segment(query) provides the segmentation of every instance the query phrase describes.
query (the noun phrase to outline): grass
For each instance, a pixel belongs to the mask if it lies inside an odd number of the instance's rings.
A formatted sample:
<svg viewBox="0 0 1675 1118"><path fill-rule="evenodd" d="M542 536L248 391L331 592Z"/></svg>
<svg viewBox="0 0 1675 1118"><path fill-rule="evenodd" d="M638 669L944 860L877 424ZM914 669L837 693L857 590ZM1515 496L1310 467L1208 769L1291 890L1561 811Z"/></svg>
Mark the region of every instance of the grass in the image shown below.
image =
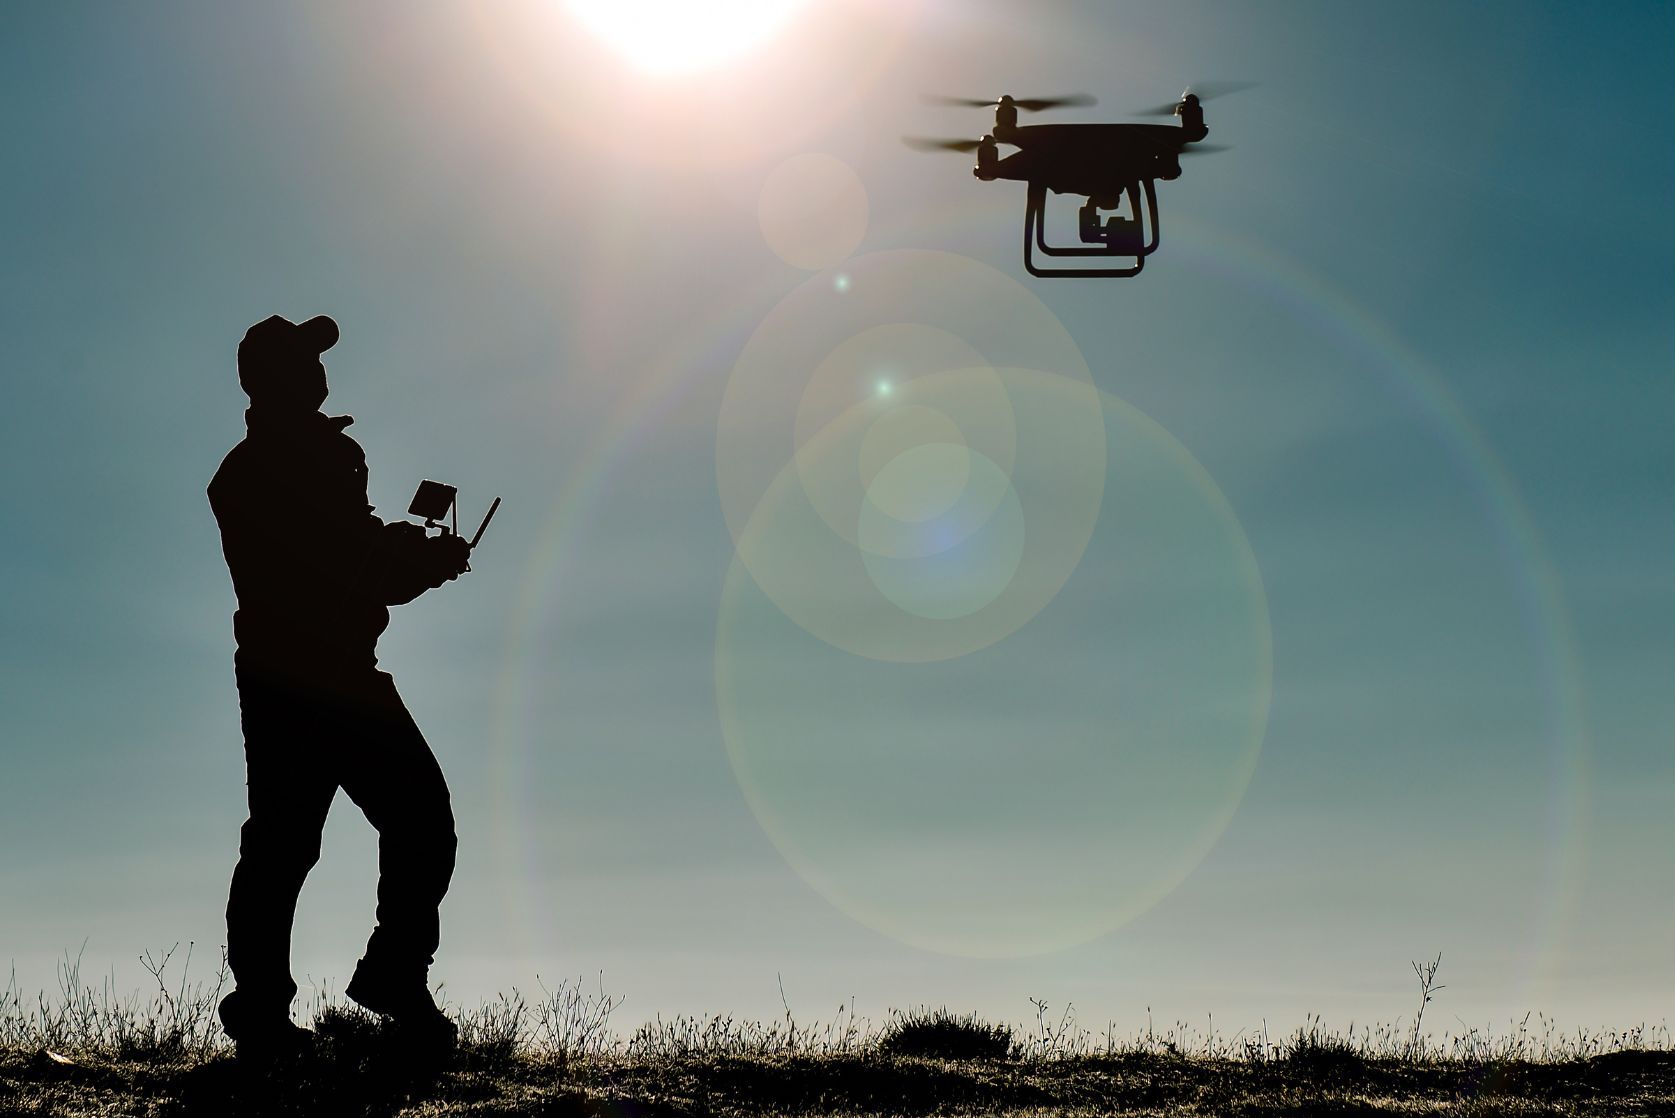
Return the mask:
<svg viewBox="0 0 1675 1118"><path fill-rule="evenodd" d="M876 1046L881 1055L916 1056L936 1059L989 1061L1006 1059L1014 1055L1013 1031L1010 1026L980 1021L975 1014L954 1015L944 1007L934 1011L923 1009L909 1013L896 1013L891 1023L877 1040Z"/></svg>
<svg viewBox="0 0 1675 1118"><path fill-rule="evenodd" d="M891 1013L878 1025L842 1005L829 1021L803 1025L790 1013L764 1022L724 1016L657 1018L623 1036L609 1027L620 1000L578 981L454 1012L461 1029L460 1050L447 1060L417 1060L380 1021L321 992L305 1010L317 1036L316 1050L288 1062L235 1060L213 1014L226 980L224 966L209 982L188 983L191 948L180 957L178 979L166 978L177 952L141 956L157 987L145 995L117 996L111 981L85 983L77 960L64 960L57 992L23 996L14 977L0 994L0 1115L545 1115L572 1118L661 1118L682 1115L1065 1115L1233 1115L1255 1118L1377 1114L1486 1116L1675 1114L1675 1049L1668 1024L1606 1032L1563 1032L1547 1017L1526 1018L1495 1034L1472 1028L1436 1036L1421 1029L1424 1008L1442 987L1435 982L1440 959L1415 966L1422 987L1412 1022L1331 1029L1315 1017L1288 1033L1222 1033L1181 1022L1132 1034L1088 1031L1071 1010L1034 1002L1034 1022L1015 1027L940 1008Z"/></svg>

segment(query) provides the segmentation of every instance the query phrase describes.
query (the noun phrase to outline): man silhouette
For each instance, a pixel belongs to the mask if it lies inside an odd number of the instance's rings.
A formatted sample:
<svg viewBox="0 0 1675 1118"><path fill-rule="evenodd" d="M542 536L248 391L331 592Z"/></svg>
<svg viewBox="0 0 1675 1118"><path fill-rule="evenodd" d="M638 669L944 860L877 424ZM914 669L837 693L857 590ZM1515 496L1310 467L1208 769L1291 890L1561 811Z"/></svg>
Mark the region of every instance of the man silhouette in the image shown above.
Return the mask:
<svg viewBox="0 0 1675 1118"><path fill-rule="evenodd" d="M227 906L227 960L237 986L218 1007L224 1029L242 1050L296 1047L310 1035L290 1022L289 1007L297 989L290 972L291 929L300 887L319 855L322 829L337 788L342 788L379 832L378 923L345 993L426 1041L452 1043L455 1028L430 997L427 975L439 939L438 910L454 869L456 841L449 794L438 763L374 653L391 605L405 603L467 570L468 545L456 536L431 537L416 523L382 523L368 502L364 452L343 430L353 419L319 412L328 392L321 354L338 341L338 326L325 315L297 324L275 315L249 328L237 350L239 382L250 399L246 437L225 458L207 490L237 597L235 669L245 746L249 808Z"/></svg>

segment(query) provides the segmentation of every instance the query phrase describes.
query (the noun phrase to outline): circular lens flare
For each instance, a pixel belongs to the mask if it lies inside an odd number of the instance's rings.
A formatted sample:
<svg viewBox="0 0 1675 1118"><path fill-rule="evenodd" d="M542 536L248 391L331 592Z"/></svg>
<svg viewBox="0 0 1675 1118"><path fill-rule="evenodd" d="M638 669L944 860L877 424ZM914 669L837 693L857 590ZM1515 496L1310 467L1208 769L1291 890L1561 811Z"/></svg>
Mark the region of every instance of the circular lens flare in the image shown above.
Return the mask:
<svg viewBox="0 0 1675 1118"><path fill-rule="evenodd" d="M1062 324L1034 293L988 265L959 255L921 250L890 250L863 254L846 262L841 272L813 276L769 312L746 344L726 388L717 425L717 481L726 524L736 543L790 461L817 519L853 546L864 494L874 471L913 443L929 441L965 444L1010 473L1018 444L1015 402L990 366L1023 366L1093 387L1086 360ZM876 432L862 461L872 422L913 404L936 410L953 422L957 435L902 423L907 439ZM852 440L811 455L807 447L819 432L827 439ZM1085 430L1086 399L1070 405L1085 411L1066 417L1072 433ZM1047 430L1046 442L1060 441L1061 434ZM1097 432L1098 407L1091 408Z"/></svg>
<svg viewBox="0 0 1675 1118"><path fill-rule="evenodd" d="M873 400L858 401L808 438L768 485L737 537L737 560L785 615L812 635L858 656L904 663L956 658L1002 640L1046 607L1075 567L1098 518L1106 467L1106 438L1097 388L1079 380L1034 370L982 367L914 377L903 394L911 422L871 438L882 422ZM986 402L997 388L1008 437L997 452L984 448L998 440L972 437L983 426L934 417L994 416Z"/></svg>
<svg viewBox="0 0 1675 1118"><path fill-rule="evenodd" d="M963 446L930 443L902 452L881 471L868 491L858 533L863 562L875 588L905 612L936 622L969 616L991 604L1008 588L1024 556L1024 523L1021 503L1006 474L992 460Z"/></svg>
<svg viewBox="0 0 1675 1118"><path fill-rule="evenodd" d="M787 158L771 171L760 190L757 213L763 235L770 248L789 265L813 271L833 266L850 256L863 240L869 217L866 191L856 173L840 159L820 153L808 153Z"/></svg>
<svg viewBox="0 0 1675 1118"><path fill-rule="evenodd" d="M943 514L956 502L971 475L970 450L959 427L946 415L930 407L914 405L890 409L872 423L861 441L858 464L861 481L865 487L864 500L898 521L921 521Z"/></svg>
<svg viewBox="0 0 1675 1118"><path fill-rule="evenodd" d="M1004 471L1010 470L1015 452L1015 421L1011 401L999 379L977 351L947 331L920 323L901 323L865 330L835 347L808 375L797 409L793 434L798 477L816 511L839 537L855 543L858 514L877 471L902 451L926 443L962 444L988 456ZM867 392L870 379L882 373L889 390ZM823 441L818 454L808 450L817 433Z"/></svg>
<svg viewBox="0 0 1675 1118"><path fill-rule="evenodd" d="M1020 415L1019 454L1010 476L967 447L967 491L999 486L1006 494L961 544L903 559L880 558L872 526L862 524L863 547L840 546L804 499L789 467L765 497L724 586L715 646L717 698L729 760L757 820L788 862L836 907L868 926L912 945L952 955L998 957L1038 954L1086 943L1147 911L1191 873L1224 831L1251 777L1265 728L1271 685L1270 631L1261 577L1238 520L1209 475L1181 444L1132 406L1063 377L1001 368ZM1060 392L1100 413L1105 454L1041 457L1031 418L1072 414L1030 403ZM1091 468L1105 497L1086 551L1048 526L1066 483ZM1081 560L1067 580L1036 601L1030 553L1044 535ZM920 489L943 445L928 444L885 462L871 485ZM932 532L940 518L898 522L870 500L863 515L896 532ZM782 566L751 555L760 530L801 563ZM849 553L865 571L849 579L833 556ZM785 573L764 582L756 568ZM1009 573L1013 545L1024 557Z"/></svg>

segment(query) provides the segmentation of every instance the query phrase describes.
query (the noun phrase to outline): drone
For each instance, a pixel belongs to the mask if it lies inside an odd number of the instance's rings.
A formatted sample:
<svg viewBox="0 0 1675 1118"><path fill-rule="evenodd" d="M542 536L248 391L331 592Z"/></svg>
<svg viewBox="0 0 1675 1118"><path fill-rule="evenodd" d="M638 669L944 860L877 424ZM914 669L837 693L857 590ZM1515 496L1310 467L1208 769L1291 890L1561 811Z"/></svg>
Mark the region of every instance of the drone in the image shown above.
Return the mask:
<svg viewBox="0 0 1675 1118"><path fill-rule="evenodd" d="M915 150L977 152L973 175L984 182L1007 178L1028 184L1024 226L1024 266L1036 277L1133 277L1160 244L1155 180L1171 181L1181 176L1180 156L1226 149L1201 143L1208 134L1202 107L1203 100L1248 87L1248 83L1225 83L1212 87L1188 88L1178 101L1136 114L1178 117L1175 125L1138 123L1018 125L1018 113L1096 103L1086 93L1046 98L1016 98L1008 94L992 100L934 98L932 103L995 108L994 128L979 140L904 138ZM1086 197L1077 217L1081 246L1050 246L1044 229L1047 191ZM1132 264L1109 264L1043 268L1036 263L1036 256L1132 260ZM1002 144L1018 149L1002 156Z"/></svg>

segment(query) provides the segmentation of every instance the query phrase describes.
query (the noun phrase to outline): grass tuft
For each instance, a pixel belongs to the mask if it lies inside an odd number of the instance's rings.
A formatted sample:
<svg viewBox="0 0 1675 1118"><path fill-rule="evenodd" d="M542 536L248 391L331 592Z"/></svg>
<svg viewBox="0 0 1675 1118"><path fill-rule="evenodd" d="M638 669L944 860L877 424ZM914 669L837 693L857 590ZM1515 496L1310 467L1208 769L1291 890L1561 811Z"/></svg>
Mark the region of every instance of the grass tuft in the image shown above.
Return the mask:
<svg viewBox="0 0 1675 1118"><path fill-rule="evenodd" d="M1315 1075L1347 1076L1365 1073L1370 1058L1353 1038L1353 1033L1348 1036L1327 1032L1321 1029L1318 1018L1311 1018L1309 1026L1298 1029L1288 1042L1282 1042L1276 1053L1277 1059L1299 1071Z"/></svg>
<svg viewBox="0 0 1675 1118"><path fill-rule="evenodd" d="M932 1010L921 1008L907 1013L896 1013L877 1042L878 1050L889 1055L926 1057L955 1060L1004 1060L1014 1053L1013 1031L1009 1026L982 1021L973 1013L956 1016L945 1007Z"/></svg>

